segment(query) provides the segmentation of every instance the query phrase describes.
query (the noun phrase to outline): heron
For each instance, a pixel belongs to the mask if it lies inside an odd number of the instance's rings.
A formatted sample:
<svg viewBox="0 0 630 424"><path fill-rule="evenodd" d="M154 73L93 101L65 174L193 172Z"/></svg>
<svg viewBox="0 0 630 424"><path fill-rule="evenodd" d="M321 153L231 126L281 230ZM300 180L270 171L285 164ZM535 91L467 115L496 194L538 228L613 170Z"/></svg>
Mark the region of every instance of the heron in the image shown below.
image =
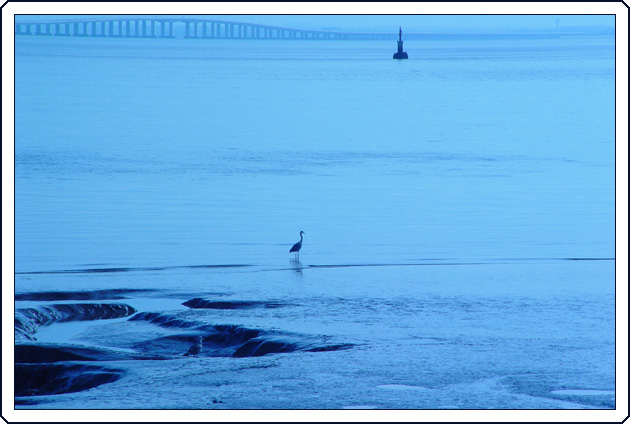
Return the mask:
<svg viewBox="0 0 630 424"><path fill-rule="evenodd" d="M303 234L306 234L302 231L300 231L300 241L296 243L291 247L290 252L290 253L295 252L296 252L296 256L300 257L299 256L299 252L302 246L303 236Z"/></svg>
<svg viewBox="0 0 630 424"><path fill-rule="evenodd" d="M183 356L193 356L197 357L200 352L202 348L202 344L203 338L202 336L197 336L197 340L189 349Z"/></svg>

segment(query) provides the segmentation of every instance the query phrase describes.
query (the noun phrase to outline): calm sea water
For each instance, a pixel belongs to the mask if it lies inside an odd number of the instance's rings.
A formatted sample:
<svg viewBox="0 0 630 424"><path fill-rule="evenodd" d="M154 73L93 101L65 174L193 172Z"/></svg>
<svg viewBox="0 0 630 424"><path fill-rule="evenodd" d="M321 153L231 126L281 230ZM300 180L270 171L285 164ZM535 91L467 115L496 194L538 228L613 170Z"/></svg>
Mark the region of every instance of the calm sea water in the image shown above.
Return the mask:
<svg viewBox="0 0 630 424"><path fill-rule="evenodd" d="M262 264L284 259L285 246L297 241L300 229L307 233L304 252L311 260L330 261L448 257L613 257L614 223L614 54L611 38L528 41L451 43L407 43L411 60L390 61L391 43L235 42L174 40L64 40L21 37L16 42L16 271L68 268L93 263L147 265L201 263L240 260Z"/></svg>
<svg viewBox="0 0 630 424"><path fill-rule="evenodd" d="M287 360L283 373L297 386L312 378L315 386L329 378L354 396L345 400L304 397L285 402L271 389L267 405L256 395L235 407L437 407L572 407L576 404L486 396L463 398L458 390L417 398L407 389L414 384L435 389L440 381L467 385L467 393L480 389L475 378L496 378L533 372L568 379L586 368L596 373L578 384L544 383L545 390L614 390L614 40L610 38L465 42L405 42L409 61L390 60L396 46L387 42L294 42L166 40L89 40L17 37L15 62L15 254L17 291L128 287L227 292L236 297L284 299L301 305L297 310L252 316L245 314L206 318L341 337L369 348L336 353L344 360L309 356L311 375L305 377ZM137 272L72 275L20 273L131 267ZM186 270L186 266L248 264L247 270ZM306 232L300 262L291 262L288 249ZM113 398L116 406L147 404L138 391L137 397ZM187 407L200 407L191 387L182 389ZM259 394L259 376L250 378L241 390ZM412 374L425 381L408 381Z"/></svg>

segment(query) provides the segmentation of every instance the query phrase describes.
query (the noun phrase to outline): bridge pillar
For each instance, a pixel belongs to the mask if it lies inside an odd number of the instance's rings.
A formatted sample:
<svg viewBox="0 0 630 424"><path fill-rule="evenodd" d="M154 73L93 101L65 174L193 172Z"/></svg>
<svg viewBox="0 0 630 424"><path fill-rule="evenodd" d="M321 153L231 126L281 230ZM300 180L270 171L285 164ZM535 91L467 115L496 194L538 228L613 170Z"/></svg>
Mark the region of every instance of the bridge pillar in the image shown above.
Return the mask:
<svg viewBox="0 0 630 424"><path fill-rule="evenodd" d="M36 35L43 35L48 36L52 35L50 32L50 24L37 24L36 27ZM42 28L43 26L43 30L42 32Z"/></svg>
<svg viewBox="0 0 630 424"><path fill-rule="evenodd" d="M100 32L96 30L97 25L96 21L93 25L93 28L92 37L105 37L107 36L106 31L106 21L101 21L99 24L100 28Z"/></svg>
<svg viewBox="0 0 630 424"><path fill-rule="evenodd" d="M122 21L110 21L109 37L122 37L123 24Z"/></svg>
<svg viewBox="0 0 630 424"><path fill-rule="evenodd" d="M134 35L135 37L139 37L140 35L140 20L135 20L134 30L135 28Z"/></svg>
<svg viewBox="0 0 630 424"><path fill-rule="evenodd" d="M121 31L121 25L120 21L110 21L109 32L108 36L111 37L120 37Z"/></svg>
<svg viewBox="0 0 630 424"><path fill-rule="evenodd" d="M154 22L154 21L146 19L142 21L142 37L145 38L154 38L153 32Z"/></svg>
<svg viewBox="0 0 630 424"><path fill-rule="evenodd" d="M88 31L88 23L86 22L84 22L79 25L79 26L81 29L79 36L86 37L88 37L89 36Z"/></svg>

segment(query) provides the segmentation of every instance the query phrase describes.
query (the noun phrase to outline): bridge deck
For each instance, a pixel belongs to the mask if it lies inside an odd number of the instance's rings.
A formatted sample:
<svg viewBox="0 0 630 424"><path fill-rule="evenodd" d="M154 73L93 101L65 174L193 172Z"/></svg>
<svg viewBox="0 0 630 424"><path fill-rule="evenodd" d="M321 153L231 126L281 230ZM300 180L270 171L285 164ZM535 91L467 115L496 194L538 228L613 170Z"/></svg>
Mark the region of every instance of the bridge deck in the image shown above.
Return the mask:
<svg viewBox="0 0 630 424"><path fill-rule="evenodd" d="M217 39L331 40L396 40L397 33L359 32L346 32L335 30L308 30L247 23L198 18L118 17L111 16L105 18L70 20L53 20L46 22L15 22L15 35L56 36L143 38L175 38L175 25L183 25L185 29L184 38ZM468 33L405 33L405 40L468 40L554 38L561 36L560 32L542 32L540 33L486 33L482 34Z"/></svg>

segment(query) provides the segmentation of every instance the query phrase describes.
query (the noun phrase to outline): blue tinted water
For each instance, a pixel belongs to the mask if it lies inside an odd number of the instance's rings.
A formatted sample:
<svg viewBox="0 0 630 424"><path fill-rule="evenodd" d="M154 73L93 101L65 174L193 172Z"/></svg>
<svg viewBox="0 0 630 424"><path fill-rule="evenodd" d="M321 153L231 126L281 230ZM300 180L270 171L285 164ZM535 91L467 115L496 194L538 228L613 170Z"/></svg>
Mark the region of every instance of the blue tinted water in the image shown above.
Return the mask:
<svg viewBox="0 0 630 424"><path fill-rule="evenodd" d="M613 40L603 39L409 44L410 61L386 61L392 43L229 42L176 40L66 40L20 37L16 47L16 269L22 271L61 268L85 263L176 264L205 260L203 249L210 243L221 243L215 262L242 256L240 243L256 243L264 246L251 261L265 263L277 255L264 255L273 244L293 244L299 231L305 230L310 253L342 260L349 255L369 262L374 254L406 259L419 257L574 256L613 257L614 73Z"/></svg>
<svg viewBox="0 0 630 424"><path fill-rule="evenodd" d="M123 267L138 269L137 273L73 276L19 274L15 291L137 286L194 292L223 291L239 297L300 299L300 313L221 319L347 337L352 341L388 347L355 360L367 364L370 388L410 384L392 378L410 367L424 370L444 355L439 346L431 358L409 365L420 327L432 336L461 341L463 337L525 337L501 352L476 350L459 359L460 368L494 367L491 357L500 356L511 374L519 350L526 358L517 371L540 367L543 373L561 372L553 365L531 365L547 354L547 338L581 340L578 350L596 340L601 348L591 356L572 357L576 368L601 367L594 381L608 378L606 387L552 387L556 389L610 390L614 375L614 159L614 40L610 38L456 42L407 42L408 61L391 61L394 45L384 42L294 42L167 40L89 40L17 37L15 61L15 260L17 273ZM547 403L475 400L458 405L459 394L443 402L395 402L400 390L378 390L379 396L392 392L392 400L378 405L372 396L357 395L353 404L381 407L549 407ZM299 266L289 260L288 248L299 239L300 229L306 233ZM479 263L477 268L375 266L428 264ZM188 265L247 264L251 269L187 269ZM301 400L292 407L346 407L352 405ZM472 322L462 298L481 302ZM387 377L375 378L382 359L387 358ZM308 265L359 265L371 267L315 268ZM582 318L589 328L582 333L572 326ZM442 364L436 372L453 372L450 365ZM541 327L534 310L541 312L546 323ZM605 259L601 261L567 261L571 258ZM150 272L147 268L182 267ZM235 407L262 407L246 402ZM527 356L530 340L535 352Z"/></svg>

